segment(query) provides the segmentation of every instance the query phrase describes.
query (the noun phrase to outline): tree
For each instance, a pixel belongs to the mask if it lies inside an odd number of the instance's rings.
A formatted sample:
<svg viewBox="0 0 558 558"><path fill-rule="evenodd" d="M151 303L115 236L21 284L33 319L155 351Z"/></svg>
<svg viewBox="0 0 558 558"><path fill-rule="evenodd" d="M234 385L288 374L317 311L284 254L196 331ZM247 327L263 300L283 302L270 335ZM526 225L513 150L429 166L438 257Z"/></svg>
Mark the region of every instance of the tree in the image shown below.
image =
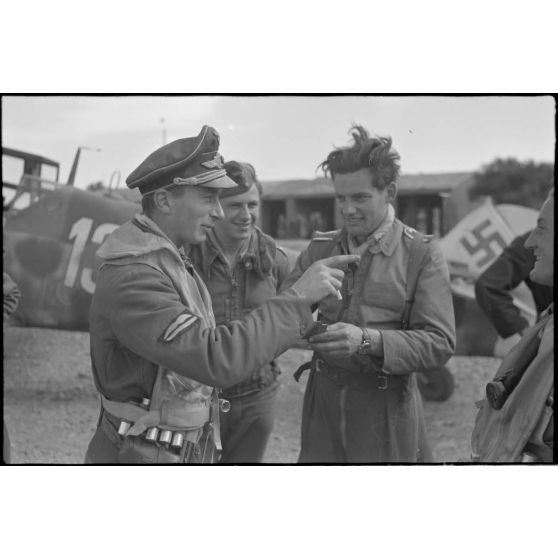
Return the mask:
<svg viewBox="0 0 558 558"><path fill-rule="evenodd" d="M496 160L482 168L481 172L475 173L474 178L475 183L469 192L470 199L473 200L481 196L491 196L495 203L506 203L527 206L538 210L544 201L549 190L554 184L554 163L536 163L532 161L521 162L514 158L502 159L497 158Z"/></svg>

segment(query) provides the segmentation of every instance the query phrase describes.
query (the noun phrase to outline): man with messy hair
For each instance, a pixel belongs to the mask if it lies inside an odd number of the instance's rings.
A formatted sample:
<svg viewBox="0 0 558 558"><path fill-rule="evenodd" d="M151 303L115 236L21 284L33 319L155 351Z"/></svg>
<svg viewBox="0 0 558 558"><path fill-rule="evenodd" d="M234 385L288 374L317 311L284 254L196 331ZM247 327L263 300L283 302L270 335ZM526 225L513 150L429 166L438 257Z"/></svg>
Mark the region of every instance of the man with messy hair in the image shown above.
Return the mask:
<svg viewBox="0 0 558 558"><path fill-rule="evenodd" d="M430 462L433 458L427 440L422 406L415 375L443 365L455 350L455 326L448 270L440 249L431 239L406 226L395 217L394 203L399 172L399 154L392 147L391 137L372 137L364 127L356 125L351 130L353 145L333 150L321 165L322 170L333 179L337 203L343 220L342 230L315 234L309 246L298 258L295 269L283 287L288 288L314 261L336 254L359 254L360 264L350 264L346 269L340 294L328 296L318 304L318 318L328 329L307 336L313 353L312 361L297 371L298 378L304 369L310 369L303 410L300 463L325 463Z"/></svg>

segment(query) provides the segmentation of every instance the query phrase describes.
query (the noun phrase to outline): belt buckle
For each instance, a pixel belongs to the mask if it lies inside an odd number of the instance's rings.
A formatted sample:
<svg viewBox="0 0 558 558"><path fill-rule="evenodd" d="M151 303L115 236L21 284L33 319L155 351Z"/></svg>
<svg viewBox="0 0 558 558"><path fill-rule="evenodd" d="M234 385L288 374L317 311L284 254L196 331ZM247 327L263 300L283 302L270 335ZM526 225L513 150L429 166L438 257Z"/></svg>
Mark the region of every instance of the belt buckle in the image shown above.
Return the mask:
<svg viewBox="0 0 558 558"><path fill-rule="evenodd" d="M323 363L323 360L319 358L318 357L315 361L315 371L317 372L321 371L321 367Z"/></svg>
<svg viewBox="0 0 558 558"><path fill-rule="evenodd" d="M377 375L377 389L382 390L387 390L388 384L388 379L386 375Z"/></svg>

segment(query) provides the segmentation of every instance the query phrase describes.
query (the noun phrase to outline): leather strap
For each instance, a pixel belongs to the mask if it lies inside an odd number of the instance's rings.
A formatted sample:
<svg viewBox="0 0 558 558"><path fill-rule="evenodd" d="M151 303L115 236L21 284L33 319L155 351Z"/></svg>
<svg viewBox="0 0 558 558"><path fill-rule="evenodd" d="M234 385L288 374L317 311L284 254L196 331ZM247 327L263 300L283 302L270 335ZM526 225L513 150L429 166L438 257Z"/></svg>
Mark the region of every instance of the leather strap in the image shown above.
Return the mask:
<svg viewBox="0 0 558 558"><path fill-rule="evenodd" d="M302 375L306 370L312 370L313 360L303 364L295 371L293 375L297 383L298 382L299 382Z"/></svg>
<svg viewBox="0 0 558 558"><path fill-rule="evenodd" d="M403 330L408 329L411 311L414 300L419 273L422 262L428 250L428 243L423 235L416 233L412 240L407 268L407 283L405 304L401 321Z"/></svg>
<svg viewBox="0 0 558 558"><path fill-rule="evenodd" d="M218 392L214 389L212 394L211 401L211 418L210 418L213 431L213 437L216 449L220 451L222 450L222 445L220 429L220 413Z"/></svg>

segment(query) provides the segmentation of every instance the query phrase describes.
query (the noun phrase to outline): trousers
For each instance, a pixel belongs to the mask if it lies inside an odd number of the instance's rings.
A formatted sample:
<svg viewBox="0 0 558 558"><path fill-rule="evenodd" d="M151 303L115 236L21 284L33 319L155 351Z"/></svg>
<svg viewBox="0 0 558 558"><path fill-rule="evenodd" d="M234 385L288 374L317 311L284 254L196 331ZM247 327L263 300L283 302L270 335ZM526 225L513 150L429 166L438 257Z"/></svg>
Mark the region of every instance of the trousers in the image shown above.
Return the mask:
<svg viewBox="0 0 558 558"><path fill-rule="evenodd" d="M304 398L301 433L301 450L298 463L412 463L432 461L432 454L428 443L421 400L414 375L394 377L388 377L387 381L393 384L381 390L373 377L367 387L364 382L344 384L336 381L329 375L319 371L311 371Z"/></svg>
<svg viewBox="0 0 558 558"><path fill-rule="evenodd" d="M275 381L259 391L243 396L230 398L231 408L229 412L220 414L221 436L223 448L220 463L227 464L250 463L262 463L266 447L274 425L276 398L279 385L279 381Z"/></svg>

